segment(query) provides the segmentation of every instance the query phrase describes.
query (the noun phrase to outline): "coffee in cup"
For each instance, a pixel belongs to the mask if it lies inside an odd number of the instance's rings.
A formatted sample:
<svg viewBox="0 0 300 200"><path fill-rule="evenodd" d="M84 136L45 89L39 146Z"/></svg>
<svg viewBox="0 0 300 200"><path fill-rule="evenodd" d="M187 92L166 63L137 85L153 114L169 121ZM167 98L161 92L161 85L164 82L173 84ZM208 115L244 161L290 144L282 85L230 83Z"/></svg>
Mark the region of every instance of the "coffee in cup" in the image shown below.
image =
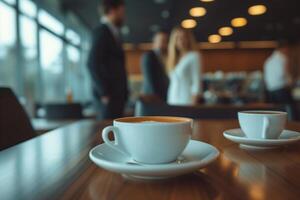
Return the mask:
<svg viewBox="0 0 300 200"><path fill-rule="evenodd" d="M152 164L168 163L174 161L183 151L191 138L192 130L192 124L193 120L188 118L156 116L149 116L147 117L129 117L114 119L113 126L109 126L103 129L102 136L104 142L112 148L130 157L137 162ZM111 141L108 136L110 132L113 132L115 140Z"/></svg>
<svg viewBox="0 0 300 200"><path fill-rule="evenodd" d="M286 122L287 118L287 114L286 112L276 111L240 111L242 112L238 112L238 118L240 126L242 130L248 138L263 139L277 139L280 135L284 129Z"/></svg>

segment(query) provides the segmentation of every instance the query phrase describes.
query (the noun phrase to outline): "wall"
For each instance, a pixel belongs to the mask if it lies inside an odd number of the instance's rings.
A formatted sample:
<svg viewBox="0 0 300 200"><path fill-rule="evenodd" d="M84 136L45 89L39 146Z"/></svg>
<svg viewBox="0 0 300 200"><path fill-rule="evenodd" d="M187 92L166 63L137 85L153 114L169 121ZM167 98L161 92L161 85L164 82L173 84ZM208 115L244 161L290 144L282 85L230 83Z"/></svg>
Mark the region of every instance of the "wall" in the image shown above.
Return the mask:
<svg viewBox="0 0 300 200"><path fill-rule="evenodd" d="M248 71L262 70L264 63L267 58L272 53L272 49L228 49L224 50L205 50L202 52L203 56L203 64L205 72L211 72L221 70L225 72L240 71L245 71L250 72Z"/></svg>
<svg viewBox="0 0 300 200"><path fill-rule="evenodd" d="M262 70L263 64L267 57L272 53L272 49L266 49L210 49L202 50L203 62L203 70L206 72L213 72L219 70L226 72L239 71L249 71ZM127 69L129 74L134 75L138 75L141 73L140 66L141 55L146 51L143 50L126 50L127 62Z"/></svg>

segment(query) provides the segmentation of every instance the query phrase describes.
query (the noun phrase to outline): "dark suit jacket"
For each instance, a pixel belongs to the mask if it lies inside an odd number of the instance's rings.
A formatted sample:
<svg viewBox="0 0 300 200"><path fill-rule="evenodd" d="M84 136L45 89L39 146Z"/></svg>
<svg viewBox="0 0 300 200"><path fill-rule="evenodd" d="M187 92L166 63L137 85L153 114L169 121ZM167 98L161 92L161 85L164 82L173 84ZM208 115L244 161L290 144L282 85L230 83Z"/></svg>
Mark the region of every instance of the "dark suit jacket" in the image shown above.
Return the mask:
<svg viewBox="0 0 300 200"><path fill-rule="evenodd" d="M151 50L143 55L142 62L141 64L144 77L143 89L143 93L149 95L156 95L160 97L161 99L166 100L169 81L168 77L165 71L163 64L159 58L153 50Z"/></svg>
<svg viewBox="0 0 300 200"><path fill-rule="evenodd" d="M88 60L88 67L91 75L93 88L93 92L96 99L100 99L101 96L108 96L118 98L126 99L128 95L127 80L127 76L125 66L125 57L121 42L118 42L107 25L105 24L100 24L95 30L93 34L93 38L92 45Z"/></svg>

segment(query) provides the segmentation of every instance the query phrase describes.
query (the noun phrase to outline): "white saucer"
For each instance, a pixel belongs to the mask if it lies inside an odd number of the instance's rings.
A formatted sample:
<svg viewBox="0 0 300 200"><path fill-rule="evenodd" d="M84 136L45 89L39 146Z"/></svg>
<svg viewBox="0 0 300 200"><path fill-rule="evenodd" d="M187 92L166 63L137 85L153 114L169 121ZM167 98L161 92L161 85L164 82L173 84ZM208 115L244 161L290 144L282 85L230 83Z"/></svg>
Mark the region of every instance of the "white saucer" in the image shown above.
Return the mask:
<svg viewBox="0 0 300 200"><path fill-rule="evenodd" d="M239 143L241 148L252 149L271 149L297 142L298 141L300 140L300 133L295 131L285 130L283 131L278 139L263 139L247 138L241 129L237 128L237 129L226 130L223 134L225 138L226 138L236 143Z"/></svg>
<svg viewBox="0 0 300 200"><path fill-rule="evenodd" d="M90 159L98 166L113 172L121 173L123 176L132 178L143 179L156 179L167 178L189 173L204 167L218 158L219 152L216 148L211 145L199 141L191 140L185 149L180 157L184 159L180 162L175 162L163 164L156 164L152 165L146 164L129 164L132 160L128 157L126 157L108 146L104 143L97 146L92 149L89 154Z"/></svg>

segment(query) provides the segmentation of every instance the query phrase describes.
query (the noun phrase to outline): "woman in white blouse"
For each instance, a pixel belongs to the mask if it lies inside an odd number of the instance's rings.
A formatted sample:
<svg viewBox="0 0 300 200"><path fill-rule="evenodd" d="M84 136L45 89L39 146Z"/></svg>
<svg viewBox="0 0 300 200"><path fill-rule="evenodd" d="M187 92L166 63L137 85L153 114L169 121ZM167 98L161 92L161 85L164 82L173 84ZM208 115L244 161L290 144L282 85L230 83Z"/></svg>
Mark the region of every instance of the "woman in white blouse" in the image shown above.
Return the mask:
<svg viewBox="0 0 300 200"><path fill-rule="evenodd" d="M169 72L170 82L170 86L169 84L167 103L174 105L193 105L197 103L197 99L201 92L201 82L200 78L201 74L200 54L195 49L196 42L193 34L189 30L178 27L173 29L170 38L168 59L167 62Z"/></svg>

